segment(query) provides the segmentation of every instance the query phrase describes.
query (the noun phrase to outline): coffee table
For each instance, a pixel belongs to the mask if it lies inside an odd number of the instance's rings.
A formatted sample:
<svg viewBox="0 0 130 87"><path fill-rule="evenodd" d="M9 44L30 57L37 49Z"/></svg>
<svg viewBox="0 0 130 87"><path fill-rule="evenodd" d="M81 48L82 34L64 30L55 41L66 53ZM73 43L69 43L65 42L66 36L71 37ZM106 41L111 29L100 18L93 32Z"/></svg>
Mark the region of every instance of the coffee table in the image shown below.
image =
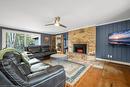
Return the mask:
<svg viewBox="0 0 130 87"><path fill-rule="evenodd" d="M67 55L65 54L53 54L49 57L54 58L60 60L67 60Z"/></svg>

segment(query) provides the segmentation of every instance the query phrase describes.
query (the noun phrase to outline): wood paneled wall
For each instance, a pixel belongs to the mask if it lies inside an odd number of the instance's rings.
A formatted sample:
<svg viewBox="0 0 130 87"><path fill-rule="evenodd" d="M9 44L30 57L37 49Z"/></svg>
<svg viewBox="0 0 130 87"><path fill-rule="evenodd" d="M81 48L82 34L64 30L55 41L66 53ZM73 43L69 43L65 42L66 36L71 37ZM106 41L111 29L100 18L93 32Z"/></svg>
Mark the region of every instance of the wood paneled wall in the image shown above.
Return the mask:
<svg viewBox="0 0 130 87"><path fill-rule="evenodd" d="M112 55L112 60L120 61L125 62L129 62L130 64L130 46L116 45L112 45L108 44L108 37L110 33L117 32L124 30L126 30L130 29L130 20L126 20L126 21L119 22L110 24L103 25L101 26L97 26L96 29L96 57L106 59L111 59L107 57L109 56L107 55Z"/></svg>

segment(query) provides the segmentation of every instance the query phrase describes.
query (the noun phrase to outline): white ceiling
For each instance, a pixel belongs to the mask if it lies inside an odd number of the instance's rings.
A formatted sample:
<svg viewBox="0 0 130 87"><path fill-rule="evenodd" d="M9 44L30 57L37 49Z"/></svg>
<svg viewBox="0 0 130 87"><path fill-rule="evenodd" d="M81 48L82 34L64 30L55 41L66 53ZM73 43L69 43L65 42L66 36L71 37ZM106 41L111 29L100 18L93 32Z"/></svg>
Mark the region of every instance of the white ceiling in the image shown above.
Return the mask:
<svg viewBox="0 0 130 87"><path fill-rule="evenodd" d="M38 32L47 33L52 33L52 34L64 32L72 30L77 29L80 27L84 27L96 25L113 22L122 20L130 18L130 0L0 0L0 25L3 26L25 30ZM61 18L61 23L67 26L69 28L65 29L61 27L49 26L44 26L45 24L52 23L54 19L55 16L60 16Z"/></svg>

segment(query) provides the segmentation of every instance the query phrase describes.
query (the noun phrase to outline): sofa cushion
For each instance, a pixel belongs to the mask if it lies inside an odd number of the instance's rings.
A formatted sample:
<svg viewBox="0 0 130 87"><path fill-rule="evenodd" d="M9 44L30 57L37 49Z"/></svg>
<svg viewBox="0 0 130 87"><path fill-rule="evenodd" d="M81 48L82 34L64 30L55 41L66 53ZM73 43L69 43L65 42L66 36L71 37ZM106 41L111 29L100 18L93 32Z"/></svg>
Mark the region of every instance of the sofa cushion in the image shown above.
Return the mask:
<svg viewBox="0 0 130 87"><path fill-rule="evenodd" d="M44 52L42 53L49 51L43 48L41 48L42 51L40 52Z"/></svg>
<svg viewBox="0 0 130 87"><path fill-rule="evenodd" d="M41 51L40 46L35 46L37 47L34 46L32 47L28 47L29 52L34 53L39 53Z"/></svg>
<svg viewBox="0 0 130 87"><path fill-rule="evenodd" d="M26 76L30 74L31 72L30 67L28 67L26 63L23 62L21 63L18 65L17 65L22 74L24 74Z"/></svg>
<svg viewBox="0 0 130 87"><path fill-rule="evenodd" d="M45 52L46 55L51 55L53 53L51 52Z"/></svg>
<svg viewBox="0 0 130 87"><path fill-rule="evenodd" d="M42 48L44 47L41 48L42 52L46 52L50 51L49 48Z"/></svg>
<svg viewBox="0 0 130 87"><path fill-rule="evenodd" d="M46 55L43 53L35 53L33 56L36 58L41 58Z"/></svg>
<svg viewBox="0 0 130 87"><path fill-rule="evenodd" d="M50 51L49 46L47 45L43 46L41 46L41 52L46 52Z"/></svg>

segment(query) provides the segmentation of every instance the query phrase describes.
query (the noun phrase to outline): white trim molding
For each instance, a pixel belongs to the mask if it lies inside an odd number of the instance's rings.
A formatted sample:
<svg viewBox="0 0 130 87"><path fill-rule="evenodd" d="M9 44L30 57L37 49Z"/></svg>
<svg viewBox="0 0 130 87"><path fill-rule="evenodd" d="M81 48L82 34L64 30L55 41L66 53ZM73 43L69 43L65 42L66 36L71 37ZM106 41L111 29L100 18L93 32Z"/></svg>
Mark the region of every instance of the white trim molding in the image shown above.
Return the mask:
<svg viewBox="0 0 130 87"><path fill-rule="evenodd" d="M130 63L118 61L105 59L100 58L96 58L96 60L109 62L120 64L126 65L130 66Z"/></svg>

